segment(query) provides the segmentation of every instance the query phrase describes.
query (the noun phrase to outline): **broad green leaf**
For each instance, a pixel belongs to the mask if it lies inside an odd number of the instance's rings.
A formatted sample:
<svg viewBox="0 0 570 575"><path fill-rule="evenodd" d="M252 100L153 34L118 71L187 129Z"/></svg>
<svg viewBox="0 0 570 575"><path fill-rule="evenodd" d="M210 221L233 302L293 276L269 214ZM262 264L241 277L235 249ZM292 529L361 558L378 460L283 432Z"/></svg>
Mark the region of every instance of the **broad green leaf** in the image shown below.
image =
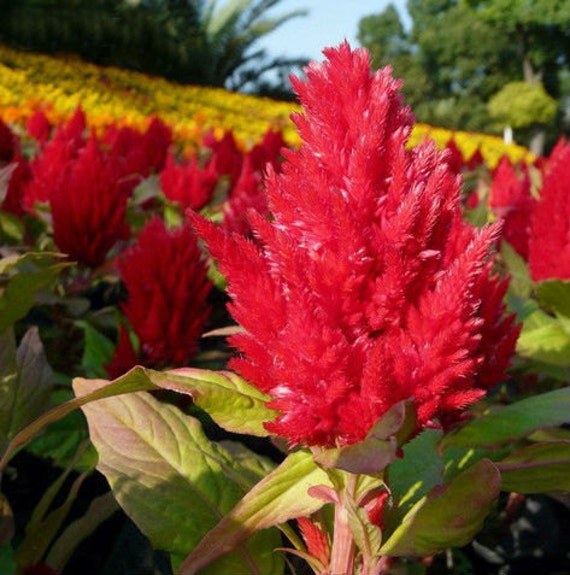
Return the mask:
<svg viewBox="0 0 570 575"><path fill-rule="evenodd" d="M570 318L570 281L556 280L548 280L539 283L536 288L536 294L539 301L548 309L567 318Z"/></svg>
<svg viewBox="0 0 570 575"><path fill-rule="evenodd" d="M531 445L511 453L507 457L495 463L501 474L502 488L506 491L511 491L525 494L540 493L557 490L570 491L570 441L558 441Z"/></svg>
<svg viewBox="0 0 570 575"><path fill-rule="evenodd" d="M453 446L476 447L497 447L524 437L541 428L553 427L570 422L570 386L557 390L534 396L504 407L494 407L476 418L457 431L448 435L442 442L442 447Z"/></svg>
<svg viewBox="0 0 570 575"><path fill-rule="evenodd" d="M15 243L23 243L23 240L25 229L22 219L8 212L4 212L0 210L0 233L10 240Z"/></svg>
<svg viewBox="0 0 570 575"><path fill-rule="evenodd" d="M0 334L0 394L0 448L4 448L15 435L35 418L47 410L54 377L45 355L44 349L38 334L38 328L29 328L16 351L14 345L12 330L7 330Z"/></svg>
<svg viewBox="0 0 570 575"><path fill-rule="evenodd" d="M147 393L137 393L101 400L82 407L88 421L91 438L99 454L98 469L107 479L118 502L156 548L170 552L176 562L193 549L203 536L223 518L243 496L248 482L239 465L225 449L207 439L198 420L183 413L174 406L159 402ZM256 534L247 541L241 541L234 552L224 557L204 570L203 574L231 573L238 575L276 575L282 573L282 564L278 554L273 553L273 549L281 544L277 529Z"/></svg>
<svg viewBox="0 0 570 575"><path fill-rule="evenodd" d="M437 485L441 484L443 480L443 460L437 449L437 445L442 436L442 431L433 429L428 429L403 446L403 457L395 460L390 466L388 472L390 490L400 510L407 510L415 503Z"/></svg>
<svg viewBox="0 0 570 575"><path fill-rule="evenodd" d="M510 275L509 292L518 297L527 298L531 294L533 286L532 280L530 276L526 262L514 249L507 241L501 241L501 257L507 268Z"/></svg>
<svg viewBox="0 0 570 575"><path fill-rule="evenodd" d="M494 464L488 460L484 459L458 475L448 483L436 489L416 503L382 547L381 554L391 556L429 556L450 547L459 547L468 543L482 527L485 518L492 508L500 492L500 474Z"/></svg>
<svg viewBox="0 0 570 575"><path fill-rule="evenodd" d="M56 258L65 257L60 254L28 252L22 255L13 255L0 259L0 274L7 274L7 279L4 288L0 295L0 332L5 330L27 314L36 301L36 294L42 289L50 285L64 268L69 266L69 263L56 262Z"/></svg>
<svg viewBox="0 0 570 575"><path fill-rule="evenodd" d="M56 407L36 419L14 437L0 461L0 473L14 452L49 424L58 421L76 409L93 401L118 395L140 391L166 389L190 395L196 404L203 409L221 426L230 431L252 435L267 436L262 423L275 417L275 412L266 407L267 396L231 372L216 372L190 368L168 373L157 372L138 366L113 381L78 378L74 379L74 390L79 397Z"/></svg>
<svg viewBox="0 0 570 575"><path fill-rule="evenodd" d="M17 567L15 557L15 553L13 548L10 543L0 544L0 572L3 575L17 575Z"/></svg>
<svg viewBox="0 0 570 575"><path fill-rule="evenodd" d="M524 320L523 327L517 342L516 350L521 355L539 361L561 366L570 366L570 333L566 330L563 322L538 309Z"/></svg>
<svg viewBox="0 0 570 575"><path fill-rule="evenodd" d="M208 413L217 424L228 431L255 436L266 437L268 434L263 425L266 421L272 421L276 416L276 412L265 405L270 397L259 390L231 371L214 371L190 368L182 368L165 372L159 372L148 370L148 376L157 387L191 395L195 404Z"/></svg>
<svg viewBox="0 0 570 575"><path fill-rule="evenodd" d="M333 487L325 472L316 465L311 454L302 450L290 454L275 470L251 489L231 511L224 516L221 520L197 545L183 563L179 571L179 575L187 575L202 574L203 567L224 554L229 552L258 530L277 525L299 516L307 516L321 508L325 503L321 500L310 496L307 491L312 487L323 485Z"/></svg>

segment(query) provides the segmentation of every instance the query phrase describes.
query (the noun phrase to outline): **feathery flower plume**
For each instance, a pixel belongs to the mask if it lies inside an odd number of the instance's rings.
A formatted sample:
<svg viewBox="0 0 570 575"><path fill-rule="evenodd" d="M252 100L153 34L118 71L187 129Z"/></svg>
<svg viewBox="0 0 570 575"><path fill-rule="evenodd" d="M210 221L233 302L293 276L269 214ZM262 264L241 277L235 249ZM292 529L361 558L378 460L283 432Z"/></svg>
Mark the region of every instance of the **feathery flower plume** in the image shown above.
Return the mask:
<svg viewBox="0 0 570 575"><path fill-rule="evenodd" d="M182 366L197 351L198 341L211 311L206 299L212 286L207 277L207 270L193 230L187 225L168 231L164 222L156 217L147 224L139 235L136 244L126 250L119 260L118 268L129 298L122 306L122 310L139 339L143 363L152 366Z"/></svg>
<svg viewBox="0 0 570 575"><path fill-rule="evenodd" d="M570 144L560 141L553 150L544 167L543 180L539 200L536 204L532 216L529 243L529 270L533 280L538 281L552 278L565 279L570 279Z"/></svg>
<svg viewBox="0 0 570 575"><path fill-rule="evenodd" d="M266 184L271 221L256 213L249 214L256 241L229 233L193 213L189 216L227 279L231 313L244 330L229 341L242 353L230 363L235 370L273 398L269 405L280 414L265 427L296 445L344 446L362 440L381 416L398 401L411 398L416 404L419 427L450 421L503 377L518 333L512 316L505 317L502 300L507 284L492 273L491 249L499 237L500 227L492 226L478 230L461 219L460 179L451 172L443 153L428 142L409 150L405 148L414 121L399 92L401 82L394 80L388 67L371 75L369 53L346 44L324 50L327 62L307 66L307 82L292 78L305 112L293 117L303 141L299 151L287 151L280 175L269 169Z"/></svg>
<svg viewBox="0 0 570 575"><path fill-rule="evenodd" d="M507 156L503 157L494 173L490 191L489 206L496 216L503 220L503 236L522 257L528 259L528 240L531 214L536 202L531 193L531 183L527 167L521 166L522 177L512 165Z"/></svg>

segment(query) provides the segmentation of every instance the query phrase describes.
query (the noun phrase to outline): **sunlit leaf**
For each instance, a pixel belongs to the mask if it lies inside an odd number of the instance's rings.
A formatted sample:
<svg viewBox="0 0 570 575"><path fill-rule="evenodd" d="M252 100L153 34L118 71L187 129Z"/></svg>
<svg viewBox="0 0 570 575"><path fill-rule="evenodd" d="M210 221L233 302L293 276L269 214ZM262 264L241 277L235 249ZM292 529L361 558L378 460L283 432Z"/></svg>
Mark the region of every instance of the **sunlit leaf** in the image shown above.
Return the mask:
<svg viewBox="0 0 570 575"><path fill-rule="evenodd" d="M429 556L450 547L459 547L468 543L482 527L485 518L491 510L500 491L500 474L494 464L488 460L484 459L458 475L448 483L434 490L415 505L381 548L381 554L392 556Z"/></svg>
<svg viewBox="0 0 570 575"><path fill-rule="evenodd" d="M507 406L493 407L487 412L479 416L457 431L448 435L442 442L442 446L487 447L493 447L500 446L526 436L538 429L557 426L570 421L570 386L542 394L536 395Z"/></svg>
<svg viewBox="0 0 570 575"><path fill-rule="evenodd" d="M507 457L495 463L501 474L502 490L527 494L534 493L541 493L558 490L570 491L570 441L559 441L531 445L511 453Z"/></svg>
<svg viewBox="0 0 570 575"><path fill-rule="evenodd" d="M176 562L193 549L198 542L242 498L247 477L242 474L240 465L226 450L207 439L198 420L184 414L176 407L159 402L148 393L137 393L105 399L83 407L89 426L91 438L99 454L98 469L105 475L119 503L156 548L171 552ZM224 557L204 570L204 574L230 573L238 575L255 574L278 574L282 572L282 562L272 550L280 544L279 534L276 530L262 532L237 545L234 552Z"/></svg>
<svg viewBox="0 0 570 575"><path fill-rule="evenodd" d="M310 515L322 507L324 502L309 495L308 491L312 487L320 485L332 486L325 472L316 466L310 453L299 451L290 454L274 471L252 488L236 506L202 539L183 563L179 571L180 575L202 574L203 567L224 554L229 552L258 530L277 525L293 518Z"/></svg>

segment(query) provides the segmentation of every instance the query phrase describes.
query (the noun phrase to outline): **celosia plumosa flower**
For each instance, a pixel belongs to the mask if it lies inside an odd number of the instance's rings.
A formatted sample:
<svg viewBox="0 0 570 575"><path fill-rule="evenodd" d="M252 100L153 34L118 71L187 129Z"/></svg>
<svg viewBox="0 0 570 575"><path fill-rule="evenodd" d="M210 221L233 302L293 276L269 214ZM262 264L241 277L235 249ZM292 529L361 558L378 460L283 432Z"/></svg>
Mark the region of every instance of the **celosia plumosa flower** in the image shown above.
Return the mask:
<svg viewBox="0 0 570 575"><path fill-rule="evenodd" d="M443 155L427 142L407 151L406 146L414 119L399 94L400 85L386 68L371 75L369 54L363 49L352 51L346 42L336 49L325 49L326 63L307 67L307 81L293 80L305 112L293 117L304 143L298 151L287 151L281 174L269 173L266 185L272 220L250 214L256 242L228 233L194 214L191 219L227 278L231 313L245 331L232 337L230 342L242 353L230 364L247 379L273 397L269 405L280 412L276 420L266 423L267 430L287 438L291 444L344 445L359 441L391 406L403 399L413 399L417 408L419 427L455 416L502 378L517 337L513 316L504 317L503 297L507 284L492 274L489 252L500 232L495 226L478 230L462 221L460 213L460 180L451 173Z"/></svg>
<svg viewBox="0 0 570 575"><path fill-rule="evenodd" d="M153 217L138 236L136 244L126 250L120 259L118 267L128 295L127 301L121 306L125 315L139 339L143 363L154 366L182 366L197 349L199 340L210 311L207 299L212 285L207 277L207 270L193 230L187 225L169 231L162 220Z"/></svg>
<svg viewBox="0 0 570 575"><path fill-rule="evenodd" d="M539 201L537 202L532 215L529 243L529 270L533 279L539 281L552 278L565 279L570 279L570 144L560 141L552 152L544 167L543 178Z"/></svg>
<svg viewBox="0 0 570 575"><path fill-rule="evenodd" d="M507 157L504 157L494 172L490 191L489 206L495 215L504 221L503 236L522 257L528 259L528 240L531 214L535 204L535 200L532 195L530 177L526 166L522 166L517 170L510 162ZM518 171L523 172L519 176Z"/></svg>
<svg viewBox="0 0 570 575"><path fill-rule="evenodd" d="M131 233L126 222L126 209L128 200L133 190L135 182L123 176L120 158L106 154L101 150L96 139L92 135L85 146L78 153L77 158L66 164L59 178L58 186L51 188L49 195L49 202L51 210L54 241L59 250L66 254L72 259L90 267L95 268L103 264L108 253L118 241L127 239Z"/></svg>

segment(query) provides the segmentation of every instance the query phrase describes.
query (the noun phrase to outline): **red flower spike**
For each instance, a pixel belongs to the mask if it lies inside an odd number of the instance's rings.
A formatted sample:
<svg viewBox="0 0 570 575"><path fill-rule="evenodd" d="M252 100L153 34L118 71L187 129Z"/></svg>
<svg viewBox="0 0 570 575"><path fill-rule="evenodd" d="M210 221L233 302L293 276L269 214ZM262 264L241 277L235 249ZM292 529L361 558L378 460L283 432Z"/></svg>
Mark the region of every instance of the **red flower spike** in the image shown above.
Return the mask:
<svg viewBox="0 0 570 575"><path fill-rule="evenodd" d="M177 202L185 210L189 208L198 211L211 201L218 181L218 177L211 161L206 168L201 168L195 158L188 162L177 164L172 153L168 154L164 168L160 174L160 184L165 197L172 202Z"/></svg>
<svg viewBox="0 0 570 575"><path fill-rule="evenodd" d="M4 164L10 163L18 154L20 150L18 138L8 125L0 118L0 168Z"/></svg>
<svg viewBox="0 0 570 575"><path fill-rule="evenodd" d="M245 330L229 340L241 353L230 366L273 398L269 405L280 413L276 420L266 423L266 429L287 439L291 445L343 446L362 440L378 419L396 402L412 398L416 404L420 427L451 421L502 377L513 350L517 332L511 318L504 319L501 299L505 286L491 271L490 251L499 237L500 227L477 229L461 219L460 180L448 167L445 154L428 143L407 150L413 119L388 68L371 74L368 52L343 45L323 51L327 59L322 65L312 64L306 69L307 82L292 78L305 112L294 117L304 143L298 151L287 151L280 175L269 169L266 185L271 221L259 215L249 214L255 242L237 234L230 234L194 214L191 219L227 279L231 314Z"/></svg>
<svg viewBox="0 0 570 575"><path fill-rule="evenodd" d="M534 282L552 278L565 279L570 279L570 143L559 142L552 152L544 168L543 181L539 200L532 215L529 245L529 270Z"/></svg>
<svg viewBox="0 0 570 575"><path fill-rule="evenodd" d="M70 258L95 269L102 264L111 248L120 240L128 239L130 232L125 220L127 202L133 188L133 182L123 179L119 159L105 154L101 151L93 135L82 150L78 153L78 157L64 165L57 186L51 189L49 199L52 215L54 241L60 251L67 254Z"/></svg>
<svg viewBox="0 0 570 575"><path fill-rule="evenodd" d="M35 157L30 166L32 177L25 191L24 203L27 211L33 213L35 202L49 202L52 190L60 188L72 161L77 158L81 149L85 146L86 140L85 135L86 123L85 114L78 108L71 119L66 123L58 126L52 138L44 147L41 154Z"/></svg>
<svg viewBox="0 0 570 575"><path fill-rule="evenodd" d="M204 145L208 147L212 150L212 156L211 160L218 176L228 176L232 186L238 181L242 169L243 159L243 154L238 147L237 143L231 131L226 131L221 139L217 140L212 133L209 134L204 137Z"/></svg>
<svg viewBox="0 0 570 575"><path fill-rule="evenodd" d="M37 110L31 115L26 124L26 130L29 135L36 140L42 146L46 144L49 139L52 129L52 125L42 109Z"/></svg>
<svg viewBox="0 0 570 575"><path fill-rule="evenodd" d="M210 311L207 299L211 286L196 237L188 225L169 231L160 219L154 217L138 236L136 244L124 252L118 263L119 271L127 290L128 298L121 308L139 339L144 364L154 366L182 366L197 349L199 340Z"/></svg>
<svg viewBox="0 0 570 575"><path fill-rule="evenodd" d="M489 206L496 216L504 220L503 236L523 258L528 259L528 239L531 214L536 202L531 193L531 186L530 177L526 168L521 166L522 178L507 158L503 157L494 173L490 191Z"/></svg>
<svg viewBox="0 0 570 575"><path fill-rule="evenodd" d="M305 517L298 517L297 521L300 531L309 553L314 557L323 565L328 565L330 558L330 544L328 539L321 529L309 519Z"/></svg>
<svg viewBox="0 0 570 575"><path fill-rule="evenodd" d="M268 130L264 135L261 141L252 148L248 155L250 158L254 169L261 173L265 173L267 164L270 163L275 171L279 171L282 158L281 152L287 145L284 139L282 131Z"/></svg>

